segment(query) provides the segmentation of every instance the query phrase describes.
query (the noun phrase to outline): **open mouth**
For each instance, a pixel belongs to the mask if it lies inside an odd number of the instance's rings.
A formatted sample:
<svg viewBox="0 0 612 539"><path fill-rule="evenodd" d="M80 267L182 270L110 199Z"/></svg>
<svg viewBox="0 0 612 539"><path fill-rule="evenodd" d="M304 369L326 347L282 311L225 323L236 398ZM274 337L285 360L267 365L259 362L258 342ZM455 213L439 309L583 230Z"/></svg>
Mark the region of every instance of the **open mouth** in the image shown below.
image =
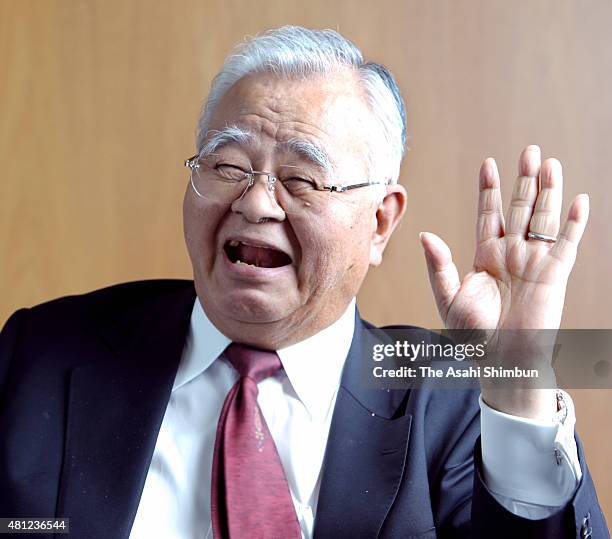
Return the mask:
<svg viewBox="0 0 612 539"><path fill-rule="evenodd" d="M272 248L250 245L237 240L233 240L225 243L224 248L229 260L235 264L243 264L265 268L273 268L282 267L291 264L291 257L282 251Z"/></svg>

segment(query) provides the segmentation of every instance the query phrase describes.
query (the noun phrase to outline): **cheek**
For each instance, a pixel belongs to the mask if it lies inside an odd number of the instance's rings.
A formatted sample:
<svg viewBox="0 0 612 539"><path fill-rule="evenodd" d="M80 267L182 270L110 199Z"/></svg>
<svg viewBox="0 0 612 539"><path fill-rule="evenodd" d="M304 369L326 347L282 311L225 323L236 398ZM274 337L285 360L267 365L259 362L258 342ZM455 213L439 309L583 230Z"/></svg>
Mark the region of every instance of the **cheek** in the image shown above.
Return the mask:
<svg viewBox="0 0 612 539"><path fill-rule="evenodd" d="M309 288L343 288L348 286L352 288L355 280L362 280L369 265L369 253L370 235L369 230L361 220L347 219L343 222L339 220L325 222L321 220L316 227L305 228L306 232L299 239L302 247L303 259L300 269L301 280L302 284L308 283Z"/></svg>
<svg viewBox="0 0 612 539"><path fill-rule="evenodd" d="M190 195L188 192L184 200L183 211L183 221L185 241L191 258L194 269L211 266L213 259L212 255L215 250L214 232L217 228L215 223L219 223L223 213L219 208L211 207L206 206L190 199Z"/></svg>
<svg viewBox="0 0 612 539"><path fill-rule="evenodd" d="M326 227L322 219L309 216L309 219L294 219L291 225L295 235L301 256L297 270L298 274L298 285L302 292L308 296L317 290L328 288L331 281L334 267L338 263L334 259L337 246L334 240L334 233L330 228Z"/></svg>
<svg viewBox="0 0 612 539"><path fill-rule="evenodd" d="M345 268L347 281L361 283L367 272L370 265L370 252L372 237L372 229L371 222L367 218L368 213L364 210L360 217L351 225L346 233L342 246L343 266Z"/></svg>

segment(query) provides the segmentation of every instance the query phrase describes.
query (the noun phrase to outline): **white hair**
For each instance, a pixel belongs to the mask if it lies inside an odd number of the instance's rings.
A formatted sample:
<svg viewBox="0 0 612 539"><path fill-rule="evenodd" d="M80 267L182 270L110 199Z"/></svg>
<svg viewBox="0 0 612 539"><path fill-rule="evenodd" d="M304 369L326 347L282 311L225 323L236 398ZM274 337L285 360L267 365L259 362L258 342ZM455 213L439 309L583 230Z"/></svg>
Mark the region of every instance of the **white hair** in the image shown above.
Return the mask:
<svg viewBox="0 0 612 539"><path fill-rule="evenodd" d="M334 30L328 29L323 30L309 29L297 26L284 26L269 31L240 43L226 59L221 69L213 80L208 97L204 104L199 118L196 144L199 152L203 151L213 110L230 87L246 74L269 71L276 75L305 78L317 74L328 74L336 70L349 68L357 73L363 89L366 101L380 128L368 145L371 149L366 157L368 175L397 182L401 160L405 151L406 135L406 120L404 103L394 77L383 65L364 61L362 54L354 44Z"/></svg>

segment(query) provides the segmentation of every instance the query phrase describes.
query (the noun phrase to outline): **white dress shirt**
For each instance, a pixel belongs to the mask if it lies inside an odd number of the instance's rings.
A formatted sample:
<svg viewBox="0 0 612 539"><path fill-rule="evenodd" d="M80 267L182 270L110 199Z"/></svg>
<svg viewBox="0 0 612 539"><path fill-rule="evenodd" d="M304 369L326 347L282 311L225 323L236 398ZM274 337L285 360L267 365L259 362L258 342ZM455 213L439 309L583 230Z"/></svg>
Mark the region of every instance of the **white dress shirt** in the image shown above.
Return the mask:
<svg viewBox="0 0 612 539"><path fill-rule="evenodd" d="M190 329L159 433L130 537L134 539L161 537L168 539L212 538L210 508L211 474L217 423L225 397L239 376L222 354L231 341L210 322L196 298L191 318ZM355 307L354 299L344 313L335 323L309 339L277 351L283 366L282 370L258 384L258 402L278 451L304 538L312 538L324 454L343 366L353 338ZM518 418L492 410L481 400L481 438L485 480L496 499L510 511L527 518L544 518L570 499L580 478L580 474L573 432L575 418L571 399L565 394L569 414L562 425Z"/></svg>

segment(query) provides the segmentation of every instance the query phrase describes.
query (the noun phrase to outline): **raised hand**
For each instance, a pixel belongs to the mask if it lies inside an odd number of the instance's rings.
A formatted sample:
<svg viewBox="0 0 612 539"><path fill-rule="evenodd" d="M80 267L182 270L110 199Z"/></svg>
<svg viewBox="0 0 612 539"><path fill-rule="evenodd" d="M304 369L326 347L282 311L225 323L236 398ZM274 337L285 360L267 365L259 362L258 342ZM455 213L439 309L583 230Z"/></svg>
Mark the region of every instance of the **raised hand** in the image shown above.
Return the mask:
<svg viewBox="0 0 612 539"><path fill-rule="evenodd" d="M461 280L448 247L439 237L431 233L421 234L431 285L440 315L446 327L450 329L557 329L560 325L567 282L576 258L577 248L588 220L589 200L586 194L576 196L570 207L567 220L559 235L562 195L562 165L555 159L547 159L542 165L538 146L528 146L521 154L510 207L504 220L500 190L500 179L495 161L491 158L484 161L480 171L479 185L480 189L476 233L477 244L472 270ZM518 406L521 415L539 415L533 402ZM510 399L516 404L505 409L512 413L517 413L516 396ZM529 232L542 239L529 238Z"/></svg>

